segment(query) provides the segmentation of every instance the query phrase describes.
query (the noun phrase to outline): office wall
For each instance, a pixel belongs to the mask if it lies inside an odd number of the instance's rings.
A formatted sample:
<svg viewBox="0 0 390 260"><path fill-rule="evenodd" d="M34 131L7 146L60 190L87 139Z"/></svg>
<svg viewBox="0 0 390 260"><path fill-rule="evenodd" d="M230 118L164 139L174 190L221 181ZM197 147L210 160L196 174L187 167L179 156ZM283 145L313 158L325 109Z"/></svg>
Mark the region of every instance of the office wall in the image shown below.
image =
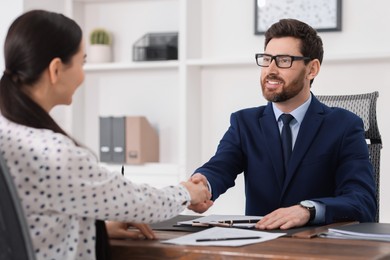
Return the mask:
<svg viewBox="0 0 390 260"><path fill-rule="evenodd" d="M4 51L3 53L5 37L9 27L11 23L15 18L18 15L22 12L23 8L23 6L22 1L14 0L16 1L4 1L4 0L0 2L0 44L1 47L0 52L0 69L1 75L0 73L1 76L5 68L4 61Z"/></svg>
<svg viewBox="0 0 390 260"><path fill-rule="evenodd" d="M383 138L383 144L381 163L381 208L380 219L384 222L390 222L390 204L386 202L386 198L390 198L390 177L389 173L390 169L390 118L385 112L389 110L390 92L390 32L388 28L390 17L387 12L390 8L390 2L385 0L372 1L364 0L360 1L348 0L343 0L342 25L342 32L324 32L319 34L323 40L325 52L323 65L321 71L312 88L313 94L349 94L379 91L380 95L378 101L378 118L380 130ZM207 161L214 152L219 141L229 124L230 113L241 108L261 105L266 103L261 94L259 83L259 76L260 70L253 62L253 67L245 66L236 66L226 67L222 66L206 67L202 70L202 114L203 118L202 145L202 161ZM204 57L254 57L254 52L262 52L264 36L253 36L253 1L231 0L227 6L224 0L203 1L203 26L202 52ZM242 183L243 179L240 177L235 187L222 196L208 213L243 213L244 192Z"/></svg>

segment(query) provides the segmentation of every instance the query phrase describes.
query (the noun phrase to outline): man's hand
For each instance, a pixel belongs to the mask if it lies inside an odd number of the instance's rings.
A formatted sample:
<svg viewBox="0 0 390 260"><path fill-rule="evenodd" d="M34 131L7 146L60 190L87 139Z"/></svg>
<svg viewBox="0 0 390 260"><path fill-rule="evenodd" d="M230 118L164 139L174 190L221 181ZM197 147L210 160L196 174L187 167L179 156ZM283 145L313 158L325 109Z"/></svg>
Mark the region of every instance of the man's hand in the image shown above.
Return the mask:
<svg viewBox="0 0 390 260"><path fill-rule="evenodd" d="M134 223L130 223L111 221L105 221L108 235L111 238L116 238L123 239L127 238L132 239L156 239L156 237L153 231L150 227L149 225L145 224ZM131 230L129 230L129 227L133 227L137 229Z"/></svg>
<svg viewBox="0 0 390 260"><path fill-rule="evenodd" d="M187 208L194 211L195 212L199 213L203 213L206 211L213 205L213 201L209 200L211 199L211 193L210 196L206 201L200 202L196 204L192 204ZM202 183L207 187L208 187L208 183L207 178L203 175L199 173L196 173L190 177L189 181L196 184L201 183Z"/></svg>
<svg viewBox="0 0 390 260"><path fill-rule="evenodd" d="M263 217L256 225L257 229L265 230L276 229L280 228L281 229L289 229L295 227L299 227L304 225L308 222L310 218L310 214L308 210L299 205L295 205L290 207L284 208L280 208Z"/></svg>
<svg viewBox="0 0 390 260"><path fill-rule="evenodd" d="M190 177L189 181L194 182L192 183L197 183L201 182L207 187L208 187L208 183L207 179L203 174L199 173L196 173Z"/></svg>

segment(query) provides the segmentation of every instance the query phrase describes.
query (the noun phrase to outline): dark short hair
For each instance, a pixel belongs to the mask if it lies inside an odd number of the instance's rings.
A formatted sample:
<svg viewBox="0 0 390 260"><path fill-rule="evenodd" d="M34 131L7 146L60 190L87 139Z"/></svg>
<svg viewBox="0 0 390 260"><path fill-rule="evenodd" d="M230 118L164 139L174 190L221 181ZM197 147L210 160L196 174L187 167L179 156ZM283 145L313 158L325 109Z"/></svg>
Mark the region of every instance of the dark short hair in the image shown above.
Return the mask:
<svg viewBox="0 0 390 260"><path fill-rule="evenodd" d="M301 40L301 52L303 56L308 57L312 59L318 59L322 64L323 56L323 44L321 39L316 30L307 24L298 20L294 19L281 19L280 21L273 24L265 33L265 41L264 50L272 38L276 38L289 37L293 37Z"/></svg>

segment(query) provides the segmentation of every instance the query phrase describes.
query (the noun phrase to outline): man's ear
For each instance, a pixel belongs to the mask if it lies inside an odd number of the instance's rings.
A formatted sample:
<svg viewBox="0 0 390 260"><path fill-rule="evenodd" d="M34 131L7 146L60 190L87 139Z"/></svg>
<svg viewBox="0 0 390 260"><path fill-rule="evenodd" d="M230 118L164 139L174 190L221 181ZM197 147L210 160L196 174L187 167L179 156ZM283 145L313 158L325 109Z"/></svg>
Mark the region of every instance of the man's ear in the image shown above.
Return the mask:
<svg viewBox="0 0 390 260"><path fill-rule="evenodd" d="M54 84L59 80L59 77L61 72L62 64L63 66L61 59L59 58L55 58L50 62L49 67L49 75L50 81L53 85Z"/></svg>
<svg viewBox="0 0 390 260"><path fill-rule="evenodd" d="M311 80L315 78L318 74L320 70L320 63L318 59L315 59L311 61L309 65L309 71L307 75L307 79Z"/></svg>

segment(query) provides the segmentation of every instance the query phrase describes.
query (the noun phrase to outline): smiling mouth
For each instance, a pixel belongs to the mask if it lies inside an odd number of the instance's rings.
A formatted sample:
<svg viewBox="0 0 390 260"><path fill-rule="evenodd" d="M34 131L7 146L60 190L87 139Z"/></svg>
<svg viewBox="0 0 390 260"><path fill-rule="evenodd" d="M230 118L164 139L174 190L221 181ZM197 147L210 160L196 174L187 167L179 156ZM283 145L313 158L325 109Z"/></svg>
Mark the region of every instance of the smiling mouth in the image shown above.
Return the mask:
<svg viewBox="0 0 390 260"><path fill-rule="evenodd" d="M271 78L266 78L265 83L265 88L271 91L273 91L282 87L284 83L284 81L279 79Z"/></svg>
<svg viewBox="0 0 390 260"><path fill-rule="evenodd" d="M267 83L271 85L278 85L282 84L282 81L272 80L266 80Z"/></svg>
<svg viewBox="0 0 390 260"><path fill-rule="evenodd" d="M275 75L272 74L265 77L265 83L270 86L274 87L284 84L284 81L280 78Z"/></svg>

